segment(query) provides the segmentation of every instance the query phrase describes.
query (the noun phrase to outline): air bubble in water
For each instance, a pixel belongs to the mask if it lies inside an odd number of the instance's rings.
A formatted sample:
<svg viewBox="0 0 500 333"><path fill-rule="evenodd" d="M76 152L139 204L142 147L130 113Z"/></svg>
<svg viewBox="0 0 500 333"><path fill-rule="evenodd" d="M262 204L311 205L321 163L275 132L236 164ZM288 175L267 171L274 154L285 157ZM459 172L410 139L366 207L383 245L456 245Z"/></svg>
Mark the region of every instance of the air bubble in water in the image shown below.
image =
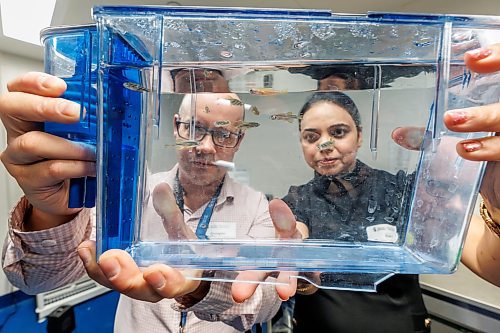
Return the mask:
<svg viewBox="0 0 500 333"><path fill-rule="evenodd" d="M315 24L311 26L311 31L314 36L322 40L325 40L332 37L336 35L336 33L333 26L329 24Z"/></svg>
<svg viewBox="0 0 500 333"><path fill-rule="evenodd" d="M293 24L289 23L279 23L274 26L274 29L277 34L279 38L284 39L290 38L291 39L297 39L297 33L296 29Z"/></svg>

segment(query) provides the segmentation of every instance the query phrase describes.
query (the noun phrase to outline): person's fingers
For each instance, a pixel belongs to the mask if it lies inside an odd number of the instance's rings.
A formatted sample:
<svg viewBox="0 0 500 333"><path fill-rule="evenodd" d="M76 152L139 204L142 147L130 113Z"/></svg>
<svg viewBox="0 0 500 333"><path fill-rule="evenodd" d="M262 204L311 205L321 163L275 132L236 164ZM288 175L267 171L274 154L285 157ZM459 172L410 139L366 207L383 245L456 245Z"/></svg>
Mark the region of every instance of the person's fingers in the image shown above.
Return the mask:
<svg viewBox="0 0 500 333"><path fill-rule="evenodd" d="M68 140L42 132L33 131L24 134L12 140L6 149L2 154L2 160L4 163L17 164L29 164L47 159L70 160L95 161L95 149L91 146L76 142L72 142Z"/></svg>
<svg viewBox="0 0 500 333"><path fill-rule="evenodd" d="M279 199L273 199L269 204L269 209L270 215L277 233L278 238L283 239L302 239L302 234L297 228L297 224L294 215L291 210L286 204L285 202Z"/></svg>
<svg viewBox="0 0 500 333"><path fill-rule="evenodd" d="M88 275L94 280L105 287L112 288L111 284L108 281L97 263L96 258L96 249L94 241L86 240L79 245L77 250L80 258L86 270Z"/></svg>
<svg viewBox="0 0 500 333"><path fill-rule="evenodd" d="M77 122L80 118L80 105L74 102L61 98L56 98L46 97L20 92L12 92L0 96L0 104L2 111L2 118L11 117L25 121L36 122L44 122L49 121L61 123L72 123Z"/></svg>
<svg viewBox="0 0 500 333"><path fill-rule="evenodd" d="M29 165L21 165L7 164L5 165L7 170L17 181L22 186L28 186L31 188L37 188L41 190L46 187L57 184L67 179L84 177L87 176L96 176L95 162L63 160L46 160L44 161Z"/></svg>
<svg viewBox="0 0 500 333"><path fill-rule="evenodd" d="M278 274L277 281L276 290L280 298L285 301L292 297L296 293L297 285L297 278L298 272L294 271L283 271Z"/></svg>
<svg viewBox="0 0 500 333"><path fill-rule="evenodd" d="M500 44L495 44L489 46L485 48L481 48L469 51L464 54L464 60L467 67L474 72L479 73L491 73L500 70Z"/></svg>
<svg viewBox="0 0 500 333"><path fill-rule="evenodd" d="M165 229L171 239L197 239L196 234L188 227L184 221L184 218L177 204L172 190L167 183L160 183L153 189L153 205L155 210L162 219Z"/></svg>
<svg viewBox="0 0 500 333"><path fill-rule="evenodd" d="M241 303L250 298L255 292L259 284L258 283L266 280L268 273L264 271L249 271L240 272L233 283L231 289L233 300L238 303Z"/></svg>
<svg viewBox="0 0 500 333"><path fill-rule="evenodd" d="M419 150L422 144L425 131L425 128L419 127L405 126L407 127L399 127L393 130L391 137L395 143L407 149L412 150Z"/></svg>
<svg viewBox="0 0 500 333"><path fill-rule="evenodd" d="M143 274L145 281L161 296L165 298L175 298L195 291L200 284L200 281L196 280L187 280L180 270L161 264L155 264L144 269Z"/></svg>
<svg viewBox="0 0 500 333"><path fill-rule="evenodd" d="M98 264L107 282L115 290L132 298L152 302L156 302L162 299L163 297L157 293L143 277L142 272L128 253L122 250L117 250L113 249L105 252L100 256Z"/></svg>
<svg viewBox="0 0 500 333"><path fill-rule="evenodd" d="M447 111L444 115L444 122L448 129L457 132L500 132L500 103L496 103L487 105Z"/></svg>
<svg viewBox="0 0 500 333"><path fill-rule="evenodd" d="M27 73L15 78L6 84L9 92L21 92L43 96L50 97L57 97L63 94L67 87L65 81L57 77L41 72L29 72Z"/></svg>
<svg viewBox="0 0 500 333"><path fill-rule="evenodd" d="M468 160L477 161L500 161L500 136L494 136L492 137L488 137L475 139L471 139L460 141L457 145L457 151L460 156Z"/></svg>

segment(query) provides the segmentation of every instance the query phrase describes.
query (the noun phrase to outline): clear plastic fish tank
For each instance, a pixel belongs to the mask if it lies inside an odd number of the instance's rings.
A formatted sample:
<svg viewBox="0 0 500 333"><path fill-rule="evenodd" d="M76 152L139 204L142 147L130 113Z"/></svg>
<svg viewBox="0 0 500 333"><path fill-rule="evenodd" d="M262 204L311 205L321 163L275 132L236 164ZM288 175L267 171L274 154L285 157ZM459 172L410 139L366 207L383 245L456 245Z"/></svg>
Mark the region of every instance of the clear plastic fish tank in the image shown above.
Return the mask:
<svg viewBox="0 0 500 333"><path fill-rule="evenodd" d="M94 7L99 42L97 66L97 196L98 254L116 248L127 250L140 267L160 262L182 269L189 278L203 278L195 270L231 270L291 271L293 277L305 279L322 288L373 290L382 281L395 274L450 273L456 269L484 167L483 163L467 161L459 157L454 149L457 141L483 135L448 132L441 119L447 110L499 102L498 76L472 73L463 65L464 52L500 41L499 18L492 17L371 13L364 15L339 15L328 11L265 9L178 7ZM276 211L276 198L284 200L294 218L308 226L307 239L277 238L271 216L280 227L291 216Z"/></svg>

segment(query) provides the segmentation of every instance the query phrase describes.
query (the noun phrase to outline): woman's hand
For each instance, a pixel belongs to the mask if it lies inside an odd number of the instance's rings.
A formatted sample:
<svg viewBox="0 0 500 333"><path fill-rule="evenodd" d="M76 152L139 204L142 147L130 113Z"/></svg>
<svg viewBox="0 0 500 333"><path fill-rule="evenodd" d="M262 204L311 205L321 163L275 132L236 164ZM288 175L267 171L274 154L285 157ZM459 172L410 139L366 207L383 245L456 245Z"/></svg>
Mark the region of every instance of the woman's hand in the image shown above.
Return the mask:
<svg viewBox="0 0 500 333"><path fill-rule="evenodd" d="M500 136L494 136L477 139L463 140L457 144L457 151L459 155L466 159L476 161L489 161L482 183L480 191L481 195L484 199L489 212L496 221L500 221ZM451 131L462 132L500 132L500 103L487 105L445 112L444 119L445 124ZM486 49L482 49L470 51L465 54L465 62L468 68L477 73L492 73L500 70L500 44L496 44Z"/></svg>

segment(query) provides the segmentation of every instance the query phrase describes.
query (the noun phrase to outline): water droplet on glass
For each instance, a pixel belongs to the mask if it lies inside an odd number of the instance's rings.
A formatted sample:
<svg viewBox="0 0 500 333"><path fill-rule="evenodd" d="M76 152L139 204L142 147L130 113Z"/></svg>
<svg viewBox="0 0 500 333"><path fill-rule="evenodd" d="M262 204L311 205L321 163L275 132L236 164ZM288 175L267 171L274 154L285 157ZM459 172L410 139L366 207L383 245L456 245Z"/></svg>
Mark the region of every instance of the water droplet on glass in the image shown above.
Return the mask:
<svg viewBox="0 0 500 333"><path fill-rule="evenodd" d="M197 24L193 29L193 31L199 33L203 33L203 29L201 25Z"/></svg>
<svg viewBox="0 0 500 333"><path fill-rule="evenodd" d="M425 47L429 46L433 44L433 39L428 37L424 37L417 41L414 41L414 45L418 47Z"/></svg>
<svg viewBox="0 0 500 333"><path fill-rule="evenodd" d="M373 222L375 218L373 216L369 216L364 218L370 222Z"/></svg>
<svg viewBox="0 0 500 333"><path fill-rule="evenodd" d="M165 47L180 48L181 46L180 44L174 41L172 42L167 42L165 43Z"/></svg>
<svg viewBox="0 0 500 333"><path fill-rule="evenodd" d="M300 57L304 58L308 58L312 56L312 53L310 52L304 52L300 54Z"/></svg>
<svg viewBox="0 0 500 333"><path fill-rule="evenodd" d="M388 222L388 223L392 223L394 220L394 218L392 217L384 217L384 220Z"/></svg>
<svg viewBox="0 0 500 333"><path fill-rule="evenodd" d="M229 51L221 51L220 54L221 57L226 58L230 58L234 55Z"/></svg>
<svg viewBox="0 0 500 333"><path fill-rule="evenodd" d="M305 41L300 41L295 43L294 42L293 48L295 48L300 49L304 47L311 42Z"/></svg>
<svg viewBox="0 0 500 333"><path fill-rule="evenodd" d="M377 207L377 202L373 200L369 200L368 207L368 213L373 214L375 211Z"/></svg>
<svg viewBox="0 0 500 333"><path fill-rule="evenodd" d="M293 40L293 39L297 39L297 31L295 27L292 23L279 23L274 26L275 33L276 32L278 36L278 37L284 39L289 38Z"/></svg>
<svg viewBox="0 0 500 333"><path fill-rule="evenodd" d="M399 36L398 31L394 26L390 31L389 36L390 34L390 37L394 38L398 38Z"/></svg>

